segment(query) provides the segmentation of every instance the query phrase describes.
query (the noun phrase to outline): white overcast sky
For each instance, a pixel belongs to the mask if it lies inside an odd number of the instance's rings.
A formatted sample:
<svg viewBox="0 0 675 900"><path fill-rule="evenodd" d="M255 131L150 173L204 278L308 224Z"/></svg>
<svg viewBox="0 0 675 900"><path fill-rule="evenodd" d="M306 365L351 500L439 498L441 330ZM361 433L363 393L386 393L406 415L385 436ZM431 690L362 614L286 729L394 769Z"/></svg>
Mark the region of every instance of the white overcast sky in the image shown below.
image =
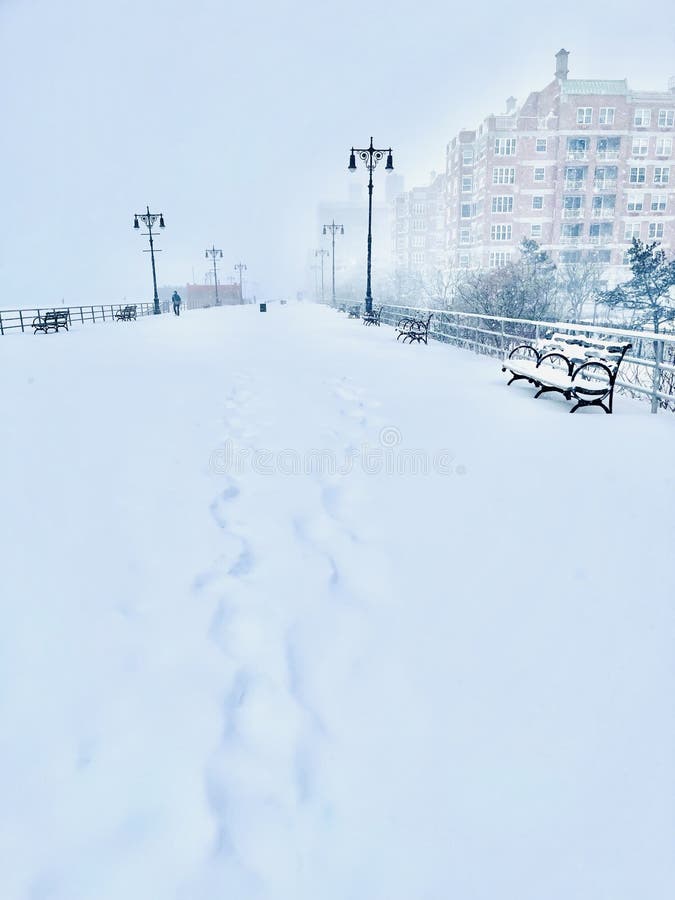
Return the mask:
<svg viewBox="0 0 675 900"><path fill-rule="evenodd" d="M317 201L344 198L348 186L347 153L351 144L393 145L396 167L409 188L443 166L445 143L457 130L501 109L509 93L521 98L552 80L555 53L562 45L571 51L571 77L627 77L634 88L664 89L675 68L675 19L671 2L653 0L649 4L569 2L556 6L523 0L517 4L337 0L333 3L183 0L0 0L0 62L2 206L0 220L0 302L3 306L147 299L151 293L148 256L141 253L143 239L131 228L133 214L148 203L167 217L158 262L160 284L204 279L204 248L214 242L225 251L224 271L242 258L265 296L280 296L301 286L308 247L316 245L315 218Z"/></svg>

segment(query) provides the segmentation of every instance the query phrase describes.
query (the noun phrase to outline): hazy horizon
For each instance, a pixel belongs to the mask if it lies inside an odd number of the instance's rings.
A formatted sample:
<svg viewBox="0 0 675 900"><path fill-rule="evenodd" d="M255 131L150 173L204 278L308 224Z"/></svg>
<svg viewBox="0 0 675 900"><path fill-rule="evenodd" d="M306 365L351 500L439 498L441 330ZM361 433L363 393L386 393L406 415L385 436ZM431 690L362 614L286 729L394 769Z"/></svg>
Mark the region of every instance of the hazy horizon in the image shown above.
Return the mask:
<svg viewBox="0 0 675 900"><path fill-rule="evenodd" d="M397 173L405 177L406 188L426 182L430 171L443 169L445 144L460 128L475 126L486 114L503 111L506 96L523 97L553 80L554 54L562 46L570 51L570 77L627 78L633 88L664 90L675 71L674 26L650 30L649 38L636 40L633 7L622 1L607 14L574 0L565 7L565 20L549 25L534 2L521 4L517 20L509 21L496 5L457 10L437 2L422 2L411 13L408 4L375 0L367 8L350 0L320 9L306 2L229 6L210 0L135 3L125 0L99 8L80 0L52 4L42 0L0 0L0 63L4 132L0 153L4 177L0 253L0 304L5 306L149 299L152 290L145 242L132 227L133 215L146 207L165 214L166 226L159 242L158 281L163 285L205 279L204 249L214 244L224 251L220 278L234 277L234 264L242 259L261 296L291 295L306 281L307 250L319 244L315 217L318 203L346 200L350 175L346 170L349 147L366 145L372 134L378 146L392 146ZM650 23L671 21L670 3L658 2L650 8Z"/></svg>

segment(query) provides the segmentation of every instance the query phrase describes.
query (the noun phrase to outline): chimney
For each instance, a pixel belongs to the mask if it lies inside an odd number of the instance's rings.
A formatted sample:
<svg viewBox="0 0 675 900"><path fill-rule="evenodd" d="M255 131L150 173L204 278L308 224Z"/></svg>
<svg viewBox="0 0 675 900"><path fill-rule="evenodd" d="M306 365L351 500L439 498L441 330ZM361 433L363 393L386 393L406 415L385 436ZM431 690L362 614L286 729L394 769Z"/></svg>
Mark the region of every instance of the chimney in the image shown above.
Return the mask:
<svg viewBox="0 0 675 900"><path fill-rule="evenodd" d="M568 62L569 56L569 52L564 49L560 49L556 55L556 70L555 77L560 80L566 80L569 72Z"/></svg>
<svg viewBox="0 0 675 900"><path fill-rule="evenodd" d="M515 110L517 101L515 97L511 96L506 100L506 114L509 115Z"/></svg>

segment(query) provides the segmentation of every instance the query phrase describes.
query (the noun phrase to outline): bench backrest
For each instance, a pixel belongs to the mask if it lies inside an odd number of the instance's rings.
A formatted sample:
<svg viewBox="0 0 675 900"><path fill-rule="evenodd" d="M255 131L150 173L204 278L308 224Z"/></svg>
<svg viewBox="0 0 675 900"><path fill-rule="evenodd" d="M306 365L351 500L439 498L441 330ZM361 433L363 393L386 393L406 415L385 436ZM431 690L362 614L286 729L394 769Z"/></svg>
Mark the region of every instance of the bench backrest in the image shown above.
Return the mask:
<svg viewBox="0 0 675 900"><path fill-rule="evenodd" d="M555 333L550 337L541 339L534 344L535 348L541 357L548 353L560 353L576 366L591 361L598 361L604 363L615 375L626 353L633 346L629 343L614 341L605 341L598 339L592 339L581 336L559 333Z"/></svg>

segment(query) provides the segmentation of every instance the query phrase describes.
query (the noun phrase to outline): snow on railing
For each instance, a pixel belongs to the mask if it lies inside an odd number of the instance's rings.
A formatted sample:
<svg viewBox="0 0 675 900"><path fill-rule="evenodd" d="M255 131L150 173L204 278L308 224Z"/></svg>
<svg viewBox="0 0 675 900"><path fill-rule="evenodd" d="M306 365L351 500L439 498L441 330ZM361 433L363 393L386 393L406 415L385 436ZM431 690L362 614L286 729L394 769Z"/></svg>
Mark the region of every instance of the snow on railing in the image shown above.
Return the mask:
<svg viewBox="0 0 675 900"><path fill-rule="evenodd" d="M620 391L633 397L650 401L652 412L656 413L659 408L675 412L675 334L631 330L610 326L513 318L441 309L383 305L381 317L382 322L393 325L403 316L420 316L421 312L434 314L430 326L430 337L481 353L494 355L503 358L519 343L544 337L550 331L563 331L572 335L615 337L633 345L622 363L616 385Z"/></svg>
<svg viewBox="0 0 675 900"><path fill-rule="evenodd" d="M135 306L137 316L144 316L153 314L154 304L149 302L139 303L99 304L86 306L48 306L36 308L0 309L0 336L15 331L33 333L33 320L46 313L68 311L69 326L75 324L94 323L104 321L114 321L115 313L128 306ZM168 311L168 304L163 302L162 306L164 312Z"/></svg>

